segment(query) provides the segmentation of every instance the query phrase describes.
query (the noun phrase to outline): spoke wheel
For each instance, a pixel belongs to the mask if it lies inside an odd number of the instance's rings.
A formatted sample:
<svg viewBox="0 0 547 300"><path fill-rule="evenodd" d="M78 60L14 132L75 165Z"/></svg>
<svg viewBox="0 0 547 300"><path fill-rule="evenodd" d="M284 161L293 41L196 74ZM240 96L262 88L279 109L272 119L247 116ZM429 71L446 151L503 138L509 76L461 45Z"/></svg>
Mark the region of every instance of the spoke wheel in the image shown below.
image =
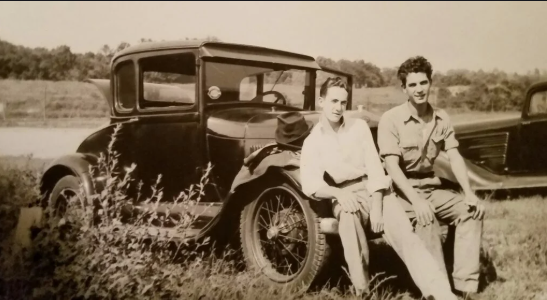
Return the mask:
<svg viewBox="0 0 547 300"><path fill-rule="evenodd" d="M75 197L79 197L80 182L77 177L71 175L67 175L59 180L56 184L51 193L50 198L50 209L51 217L55 219L61 219L66 213L70 200Z"/></svg>
<svg viewBox="0 0 547 300"><path fill-rule="evenodd" d="M302 198L299 193L286 183L280 186L266 188L255 200L245 207L241 215L240 231L243 250L248 266L252 270L259 270L262 275L274 284L287 284L295 287L310 286L319 275L327 261L329 251L324 235L319 233L319 220L306 199Z"/></svg>

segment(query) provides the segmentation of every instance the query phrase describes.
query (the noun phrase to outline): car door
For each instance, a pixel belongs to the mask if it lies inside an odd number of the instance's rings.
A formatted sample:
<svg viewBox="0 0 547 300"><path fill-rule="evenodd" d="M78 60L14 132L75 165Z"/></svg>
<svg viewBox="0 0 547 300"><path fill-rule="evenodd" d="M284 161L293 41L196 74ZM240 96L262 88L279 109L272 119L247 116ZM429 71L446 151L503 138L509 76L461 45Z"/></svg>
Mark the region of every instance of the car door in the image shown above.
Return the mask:
<svg viewBox="0 0 547 300"><path fill-rule="evenodd" d="M139 178L142 182L141 201L150 197L154 192L152 188L161 178L157 187L163 192L162 202L170 202L192 185L199 184L203 160L203 145L201 137L203 134L200 129L199 106L196 95L197 82L195 56L192 52L167 52L163 55L157 52L152 55L144 56L139 59L139 71L141 78L139 82L139 98L138 105L139 115L135 131Z"/></svg>
<svg viewBox="0 0 547 300"><path fill-rule="evenodd" d="M524 172L541 173L547 173L547 86L531 92L528 103L525 107L525 112L521 123L520 134L520 159Z"/></svg>
<svg viewBox="0 0 547 300"><path fill-rule="evenodd" d="M112 125L107 129L108 134L104 136L106 140L96 144L101 145L100 152L106 151L106 145L110 145L112 154L116 156L116 164L113 165L113 171L117 173L124 178L128 172L131 172L131 178L137 179L139 177L137 169L132 169L132 166L137 163L137 159L135 135L136 122L138 113L136 109L137 101L137 76L135 62L130 58L117 60L113 67L114 73L112 86L114 93L112 94L106 93L109 102L113 101L113 106ZM128 184L126 192L129 197L135 199L138 193L138 185L136 180Z"/></svg>

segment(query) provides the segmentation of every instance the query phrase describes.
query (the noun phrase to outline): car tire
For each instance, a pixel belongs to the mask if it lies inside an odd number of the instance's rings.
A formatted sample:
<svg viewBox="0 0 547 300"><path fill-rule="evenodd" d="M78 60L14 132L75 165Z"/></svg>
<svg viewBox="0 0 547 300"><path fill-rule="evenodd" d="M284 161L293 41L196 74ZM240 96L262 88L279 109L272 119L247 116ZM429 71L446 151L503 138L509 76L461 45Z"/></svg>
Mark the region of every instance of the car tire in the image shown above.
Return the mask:
<svg viewBox="0 0 547 300"><path fill-rule="evenodd" d="M58 180L51 192L49 199L49 203L48 208L52 214L51 217L55 217L58 218L63 216L65 212L68 201L71 197L79 195L80 187L80 180L75 176L71 175L67 175Z"/></svg>
<svg viewBox="0 0 547 300"><path fill-rule="evenodd" d="M309 202L296 189L285 183L278 186L267 187L252 201L243 209L240 219L240 237L243 255L248 269L259 274L270 284L288 287L292 289L309 288L315 281L321 277L322 271L327 264L330 254L330 249L324 234L320 233L320 220L317 215L312 209Z"/></svg>

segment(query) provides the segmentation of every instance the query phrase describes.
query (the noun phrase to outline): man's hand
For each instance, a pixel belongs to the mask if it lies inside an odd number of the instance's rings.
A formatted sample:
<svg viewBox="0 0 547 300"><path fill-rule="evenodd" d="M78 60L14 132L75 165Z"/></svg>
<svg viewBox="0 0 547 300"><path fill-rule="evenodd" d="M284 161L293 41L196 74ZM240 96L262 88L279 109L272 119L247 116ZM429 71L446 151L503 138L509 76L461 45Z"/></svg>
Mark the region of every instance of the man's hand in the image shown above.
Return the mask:
<svg viewBox="0 0 547 300"><path fill-rule="evenodd" d="M348 191L346 190L340 189L336 194L336 199L340 204L344 212L353 213L359 211L360 205L356 194Z"/></svg>
<svg viewBox="0 0 547 300"><path fill-rule="evenodd" d="M472 190L470 185L469 180L467 173L467 169L463 158L457 149L458 148L454 148L447 151L447 152L453 172L457 179L465 194L465 204L469 206L469 211L473 211L473 218L481 220L484 216L485 212L485 208L480 199L476 196Z"/></svg>
<svg viewBox="0 0 547 300"><path fill-rule="evenodd" d="M429 225L429 224L433 223L435 217L434 212L435 214L435 209L434 205L430 202L426 200L422 199L418 199L414 201L413 202L413 207L416 214L416 216L418 223L419 224L423 226Z"/></svg>
<svg viewBox="0 0 547 300"><path fill-rule="evenodd" d="M373 207L370 213L370 217L371 227L374 233L378 233L383 231L384 224L383 223L382 209L376 209L373 205Z"/></svg>
<svg viewBox="0 0 547 300"><path fill-rule="evenodd" d="M476 219L482 220L485 214L485 207L481 200L473 193L470 193L465 195L465 201L464 203L469 207L470 211L473 211L473 218Z"/></svg>

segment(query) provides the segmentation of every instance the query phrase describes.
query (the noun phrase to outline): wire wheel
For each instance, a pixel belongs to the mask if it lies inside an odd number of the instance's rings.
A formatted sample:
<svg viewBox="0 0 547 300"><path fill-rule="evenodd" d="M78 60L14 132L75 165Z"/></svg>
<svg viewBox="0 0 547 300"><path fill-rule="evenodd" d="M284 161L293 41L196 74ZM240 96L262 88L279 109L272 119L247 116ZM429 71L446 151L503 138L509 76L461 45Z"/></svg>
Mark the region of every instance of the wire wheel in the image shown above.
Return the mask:
<svg viewBox="0 0 547 300"><path fill-rule="evenodd" d="M52 217L57 218L61 218L65 215L70 201L75 197L79 197L80 182L77 177L71 175L67 175L59 180L56 184L51 193L50 197L50 206Z"/></svg>
<svg viewBox="0 0 547 300"><path fill-rule="evenodd" d="M245 207L241 215L240 231L243 250L248 266L253 270L258 270L270 281L275 284L287 284L295 287L310 286L319 274L326 262L328 250L324 235L319 233L319 220L306 199L302 198L299 193L288 184L266 188L255 200Z"/></svg>

